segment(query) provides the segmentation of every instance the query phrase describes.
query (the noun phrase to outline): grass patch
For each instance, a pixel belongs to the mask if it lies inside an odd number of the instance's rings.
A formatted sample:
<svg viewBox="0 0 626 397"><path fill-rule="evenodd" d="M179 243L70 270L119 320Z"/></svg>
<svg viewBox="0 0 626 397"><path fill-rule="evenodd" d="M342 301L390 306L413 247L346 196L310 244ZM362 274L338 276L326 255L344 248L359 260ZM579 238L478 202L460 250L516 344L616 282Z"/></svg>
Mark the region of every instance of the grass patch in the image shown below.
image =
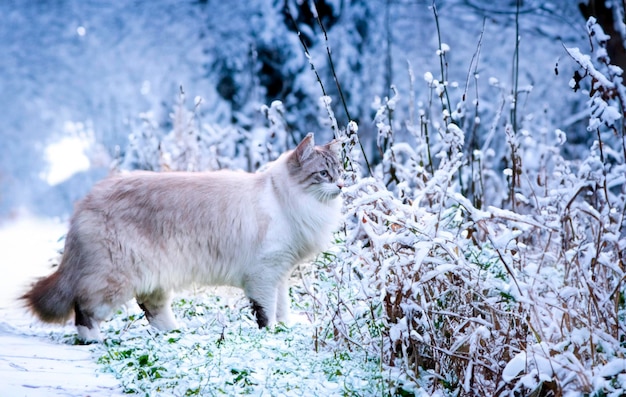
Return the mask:
<svg viewBox="0 0 626 397"><path fill-rule="evenodd" d="M117 315L103 331L107 341L95 347L104 370L112 373L118 378L125 392L149 395L205 396L232 395L331 396L366 395L382 395L382 376L379 362L355 350L339 354L328 351L314 351L314 327L305 321L289 326L279 325L270 330L259 330L248 308L242 300L233 307L224 304L224 300L215 295L179 298L173 305L175 313L187 329L164 333L156 332L139 313L132 309Z"/></svg>

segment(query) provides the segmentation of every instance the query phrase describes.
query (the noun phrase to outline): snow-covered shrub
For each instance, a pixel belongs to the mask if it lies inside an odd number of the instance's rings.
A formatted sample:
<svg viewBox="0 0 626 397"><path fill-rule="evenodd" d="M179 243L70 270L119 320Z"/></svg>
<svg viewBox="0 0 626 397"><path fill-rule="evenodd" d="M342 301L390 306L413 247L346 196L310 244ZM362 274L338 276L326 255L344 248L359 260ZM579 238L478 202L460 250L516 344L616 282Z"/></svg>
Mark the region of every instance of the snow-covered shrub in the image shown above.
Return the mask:
<svg viewBox="0 0 626 397"><path fill-rule="evenodd" d="M195 97L192 111L187 108L185 95L182 89L167 123L160 124L151 113L141 113L140 118L140 126L134 127L129 137L129 143L115 168L129 170L139 169L157 171L202 171L224 169L237 169L255 171L268 162L274 160L283 152L293 145L299 137L289 137L287 130L287 126L283 117L284 109L281 101L275 101L269 106L263 106L258 113L267 119L267 126L259 126L250 131L234 125L226 126L203 123L200 109L204 103L201 97Z"/></svg>
<svg viewBox="0 0 626 397"><path fill-rule="evenodd" d="M582 158L567 160L560 153L566 134L557 128L538 122L530 115L496 112L494 122L479 136L488 137L476 150L465 150L463 97L452 117L446 96L456 99L451 83L426 74L424 81L438 100L419 107L420 125L393 119L403 100L396 89L392 98L377 100L376 123L381 160L371 177L359 177L344 191L346 223L335 250L319 258L319 272L309 279L307 290L317 311L317 346L333 349L356 349L380 358L391 390L406 395L423 392L448 395L623 395L626 391L624 359L626 287L624 271L626 194L624 187L623 85L620 70L609 64L598 27L592 21L588 25L597 56L593 59L568 49L590 77L589 132L599 137ZM506 137L507 161L496 159L489 142L496 133ZM503 95L501 108L511 105L513 95ZM404 143L397 138L404 127L409 138Z"/></svg>

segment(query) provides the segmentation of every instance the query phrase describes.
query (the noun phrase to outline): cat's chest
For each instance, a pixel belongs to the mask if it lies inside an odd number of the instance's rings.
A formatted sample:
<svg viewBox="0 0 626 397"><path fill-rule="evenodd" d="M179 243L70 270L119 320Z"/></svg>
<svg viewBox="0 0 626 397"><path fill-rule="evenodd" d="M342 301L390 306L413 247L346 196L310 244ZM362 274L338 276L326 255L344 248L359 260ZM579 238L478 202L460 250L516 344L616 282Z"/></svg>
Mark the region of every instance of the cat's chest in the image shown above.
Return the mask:
<svg viewBox="0 0 626 397"><path fill-rule="evenodd" d="M271 251L279 255L283 254L291 257L298 261L306 259L323 249L330 240L337 221L340 217L340 204L339 199L331 205L320 202L313 197L300 190L283 185L285 179L271 178L265 186L260 202L260 208L266 215L269 221L265 236L264 247L266 252Z"/></svg>
<svg viewBox="0 0 626 397"><path fill-rule="evenodd" d="M331 238L334 222L323 215L331 215L329 214L313 214L305 212L298 213L282 213L273 217L273 221L269 225L266 236L265 247L267 251L272 251L278 255L284 255L290 257L294 261L298 262L309 258L324 248Z"/></svg>

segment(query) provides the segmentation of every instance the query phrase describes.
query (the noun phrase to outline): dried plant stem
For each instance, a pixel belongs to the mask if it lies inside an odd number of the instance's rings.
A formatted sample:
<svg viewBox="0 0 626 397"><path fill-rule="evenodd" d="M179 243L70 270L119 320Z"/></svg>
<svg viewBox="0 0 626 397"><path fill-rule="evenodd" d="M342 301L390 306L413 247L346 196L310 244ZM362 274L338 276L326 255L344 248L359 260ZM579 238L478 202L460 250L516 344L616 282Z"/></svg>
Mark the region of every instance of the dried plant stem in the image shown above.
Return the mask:
<svg viewBox="0 0 626 397"><path fill-rule="evenodd" d="M352 121L340 82L337 76L329 45L327 32L319 16L316 2L313 2L317 22L324 35L327 55L332 75L336 85L346 116L349 121ZM311 68L314 72L317 80L321 88L324 97L328 96L321 78L312 60L311 55L304 39L295 19L291 13L289 6L285 3L285 12L295 29ZM360 139L357 139L370 176L374 174L373 173L364 148ZM333 116L329 114L331 118L331 126L334 121ZM338 137L338 131L334 131L335 137Z"/></svg>
<svg viewBox="0 0 626 397"><path fill-rule="evenodd" d="M442 101L445 100L444 106L447 111L451 114L451 105L447 87L447 75L446 71L447 67L447 63L445 59L445 52L442 43L440 26L439 21L439 16L435 2L433 0L432 4L432 8L435 20L439 49L439 58L441 78L441 83L443 86L443 94ZM446 120L446 124L452 120L450 119Z"/></svg>

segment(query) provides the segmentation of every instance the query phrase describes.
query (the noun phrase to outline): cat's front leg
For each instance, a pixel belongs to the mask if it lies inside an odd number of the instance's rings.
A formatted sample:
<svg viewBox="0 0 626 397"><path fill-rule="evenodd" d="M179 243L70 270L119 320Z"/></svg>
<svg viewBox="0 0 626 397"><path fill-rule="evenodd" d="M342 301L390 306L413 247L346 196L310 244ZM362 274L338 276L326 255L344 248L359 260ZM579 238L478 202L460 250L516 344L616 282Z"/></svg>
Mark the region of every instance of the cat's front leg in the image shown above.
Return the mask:
<svg viewBox="0 0 626 397"><path fill-rule="evenodd" d="M277 309L276 314L277 318L277 322L281 323L281 322L287 325L289 324L290 310L289 283L288 281L289 277L284 277L278 285L276 292L277 296Z"/></svg>
<svg viewBox="0 0 626 397"><path fill-rule="evenodd" d="M248 279L244 288L244 292L250 301L252 306L252 310L256 317L259 328L268 327L272 327L276 322L276 309L277 303L276 284L273 280L257 275L257 277Z"/></svg>

